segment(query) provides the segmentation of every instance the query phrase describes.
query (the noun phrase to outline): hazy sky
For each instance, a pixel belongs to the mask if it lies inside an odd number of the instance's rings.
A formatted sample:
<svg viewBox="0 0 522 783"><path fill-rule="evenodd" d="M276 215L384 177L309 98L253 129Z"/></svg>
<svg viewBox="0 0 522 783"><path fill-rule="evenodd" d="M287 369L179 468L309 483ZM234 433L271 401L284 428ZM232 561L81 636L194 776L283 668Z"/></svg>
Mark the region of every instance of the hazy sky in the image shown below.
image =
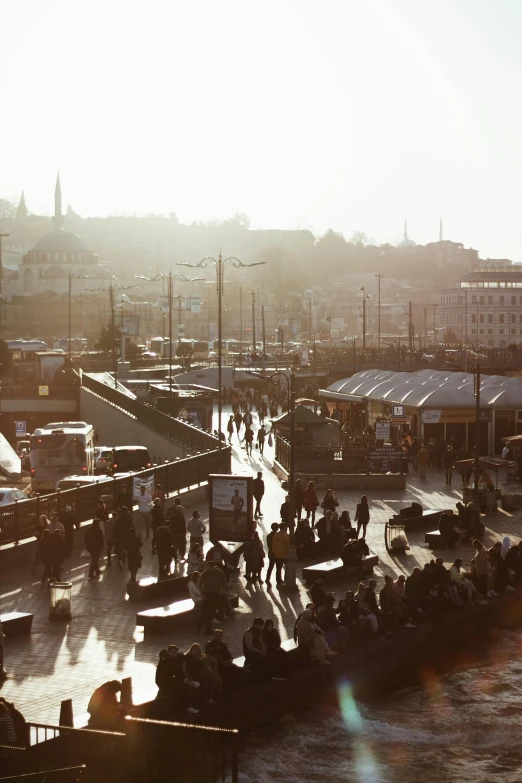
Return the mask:
<svg viewBox="0 0 522 783"><path fill-rule="evenodd" d="M253 227L309 228L319 233L331 227L348 235L357 228L383 242L397 239L407 215L410 236L419 243L437 239L440 213L444 216L445 237L479 248L483 257L509 257L522 262L519 207L522 172L521 46L522 0L212 0L87 0L0 0L1 35L0 66L2 75L0 197L17 197L24 188L29 210L51 212L56 169L61 171L64 201L83 215L123 212L176 212L182 222L228 217L238 210L248 213Z"/></svg>

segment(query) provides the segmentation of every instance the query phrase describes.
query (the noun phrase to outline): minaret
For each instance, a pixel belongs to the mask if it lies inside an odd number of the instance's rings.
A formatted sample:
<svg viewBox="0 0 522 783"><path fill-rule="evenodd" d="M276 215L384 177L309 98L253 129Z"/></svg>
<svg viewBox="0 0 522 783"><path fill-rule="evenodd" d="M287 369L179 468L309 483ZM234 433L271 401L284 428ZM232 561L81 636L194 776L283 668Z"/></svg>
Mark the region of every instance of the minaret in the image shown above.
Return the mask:
<svg viewBox="0 0 522 783"><path fill-rule="evenodd" d="M18 207L17 206L16 218L19 219L27 217L28 213L27 207L26 205L24 192L22 192Z"/></svg>
<svg viewBox="0 0 522 783"><path fill-rule="evenodd" d="M55 230L61 230L63 226L64 218L62 211L62 197L60 180L60 176L58 171L55 189L55 213L53 219Z"/></svg>
<svg viewBox="0 0 522 783"><path fill-rule="evenodd" d="M443 240L443 225L442 216L440 217L439 234L439 241L442 242Z"/></svg>

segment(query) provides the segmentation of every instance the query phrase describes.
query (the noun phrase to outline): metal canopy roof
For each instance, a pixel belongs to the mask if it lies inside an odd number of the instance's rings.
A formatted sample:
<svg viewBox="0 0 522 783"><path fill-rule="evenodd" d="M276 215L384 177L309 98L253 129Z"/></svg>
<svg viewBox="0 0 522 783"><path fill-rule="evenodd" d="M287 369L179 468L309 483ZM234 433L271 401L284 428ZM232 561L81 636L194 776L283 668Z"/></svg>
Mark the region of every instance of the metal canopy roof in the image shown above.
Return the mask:
<svg viewBox="0 0 522 783"><path fill-rule="evenodd" d="M470 373L427 369L412 373L377 370L366 370L346 379L335 382L326 389L320 391L321 396L331 399L354 401L365 399L403 404L419 408L470 408L475 406L474 385L474 375ZM522 379L499 376L481 375L481 408L522 409Z"/></svg>

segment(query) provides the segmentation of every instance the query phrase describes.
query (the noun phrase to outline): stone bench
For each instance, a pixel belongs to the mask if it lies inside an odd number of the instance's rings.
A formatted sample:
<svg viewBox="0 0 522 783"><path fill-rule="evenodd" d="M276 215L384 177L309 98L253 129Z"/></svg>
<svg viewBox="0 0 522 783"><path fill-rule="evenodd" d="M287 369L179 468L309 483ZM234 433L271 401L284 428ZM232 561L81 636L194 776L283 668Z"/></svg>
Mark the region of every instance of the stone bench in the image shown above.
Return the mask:
<svg viewBox="0 0 522 783"><path fill-rule="evenodd" d="M302 572L302 579L308 584L318 578L322 579L327 583L343 577L350 571L356 569L356 566L348 566L345 568L341 558L335 559L315 564L304 568ZM363 570L371 574L374 566L378 564L378 556L371 553L362 559Z"/></svg>
<svg viewBox="0 0 522 783"><path fill-rule="evenodd" d="M409 517L402 517L399 513L389 520L389 524L404 524L406 531L421 529L432 525L438 522L440 516L444 513L445 509L425 509L421 516Z"/></svg>
<svg viewBox="0 0 522 783"><path fill-rule="evenodd" d="M194 603L192 599L188 598L173 603L165 606L141 611L136 616L136 625L144 627L144 633L159 633L168 632L174 629L181 628L186 626L186 621L192 617L194 610ZM239 604L239 599L237 595L229 595L227 597L231 607L237 608Z"/></svg>
<svg viewBox="0 0 522 783"><path fill-rule="evenodd" d="M446 548L448 545L447 539L437 530L425 533L425 541L429 546L431 548Z"/></svg>
<svg viewBox="0 0 522 783"><path fill-rule="evenodd" d="M127 592L131 601L142 601L149 600L153 601L159 598L174 596L188 596L187 587L189 576L176 576L159 579L158 577L148 576L141 579L137 582L128 582L127 587Z"/></svg>
<svg viewBox="0 0 522 783"><path fill-rule="evenodd" d="M20 612L16 611L0 615L0 621L2 625L3 631L6 638L12 638L20 635L29 634L31 631L33 619L33 614Z"/></svg>

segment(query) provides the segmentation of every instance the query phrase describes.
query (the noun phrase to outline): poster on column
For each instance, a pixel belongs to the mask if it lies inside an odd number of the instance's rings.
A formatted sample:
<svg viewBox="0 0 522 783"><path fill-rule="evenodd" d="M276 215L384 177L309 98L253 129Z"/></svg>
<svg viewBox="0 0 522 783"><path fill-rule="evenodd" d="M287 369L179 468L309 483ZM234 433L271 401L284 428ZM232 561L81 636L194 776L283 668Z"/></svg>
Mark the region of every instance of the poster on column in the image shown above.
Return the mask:
<svg viewBox="0 0 522 783"><path fill-rule="evenodd" d="M233 541L245 541L249 538L254 527L253 518L253 511L252 476L237 476L222 474L211 474L209 478L209 538L213 543L220 540Z"/></svg>

